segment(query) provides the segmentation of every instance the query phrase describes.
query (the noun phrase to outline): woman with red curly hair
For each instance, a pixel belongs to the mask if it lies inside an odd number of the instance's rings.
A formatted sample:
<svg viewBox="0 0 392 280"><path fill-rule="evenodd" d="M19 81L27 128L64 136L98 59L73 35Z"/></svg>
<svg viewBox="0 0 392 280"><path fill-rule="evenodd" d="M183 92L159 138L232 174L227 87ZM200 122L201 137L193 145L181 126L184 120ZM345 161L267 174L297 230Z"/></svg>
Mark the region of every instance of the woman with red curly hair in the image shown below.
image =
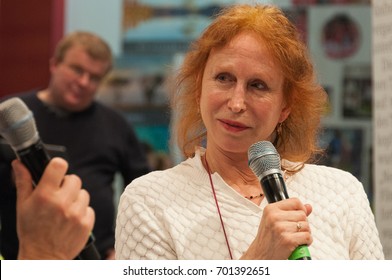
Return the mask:
<svg viewBox="0 0 392 280"><path fill-rule="evenodd" d="M139 178L130 183L122 195L119 204L116 228L116 259L288 259L296 248L305 244L305 257L315 259L380 259L384 258L374 219L362 184L350 174L334 168L310 164L320 150L317 141L321 118L327 103L326 93L316 80L312 63L296 29L278 7L258 4L233 6L223 10L192 46L179 70L175 93L172 97L172 106L176 120L174 133L179 147L187 159L171 169L153 172ZM281 164L289 198L269 204L259 179L248 165L248 150L251 145L261 141L272 143L283 160Z"/></svg>

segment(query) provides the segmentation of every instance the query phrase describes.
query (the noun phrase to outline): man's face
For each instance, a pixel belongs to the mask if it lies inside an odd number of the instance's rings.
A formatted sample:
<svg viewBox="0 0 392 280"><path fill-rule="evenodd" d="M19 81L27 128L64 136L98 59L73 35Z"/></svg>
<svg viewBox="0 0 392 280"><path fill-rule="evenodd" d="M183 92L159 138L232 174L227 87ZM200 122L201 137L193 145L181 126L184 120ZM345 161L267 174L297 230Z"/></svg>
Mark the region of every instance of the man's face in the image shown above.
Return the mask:
<svg viewBox="0 0 392 280"><path fill-rule="evenodd" d="M71 111L80 111L89 107L94 98L99 85L106 73L109 67L109 62L94 59L90 57L83 47L79 45L75 45L68 50L65 54L63 61L52 61L50 68L51 73L50 94L50 101L56 106Z"/></svg>

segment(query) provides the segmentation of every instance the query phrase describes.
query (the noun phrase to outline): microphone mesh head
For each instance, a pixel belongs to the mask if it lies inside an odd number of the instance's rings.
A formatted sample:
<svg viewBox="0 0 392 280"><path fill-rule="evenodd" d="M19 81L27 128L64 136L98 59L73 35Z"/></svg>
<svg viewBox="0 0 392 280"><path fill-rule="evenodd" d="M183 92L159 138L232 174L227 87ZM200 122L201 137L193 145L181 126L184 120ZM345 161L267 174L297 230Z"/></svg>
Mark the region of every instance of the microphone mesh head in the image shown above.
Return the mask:
<svg viewBox="0 0 392 280"><path fill-rule="evenodd" d="M281 166L280 156L275 148L271 142L267 141L261 141L251 145L248 150L248 163L253 172L259 177L262 177L262 174L267 171L272 169L276 169L280 170Z"/></svg>
<svg viewBox="0 0 392 280"><path fill-rule="evenodd" d="M32 112L29 109L23 101L18 97L8 99L0 104L0 133L7 141L11 145L13 149L18 150L25 148L35 142L39 139L38 134Z"/></svg>

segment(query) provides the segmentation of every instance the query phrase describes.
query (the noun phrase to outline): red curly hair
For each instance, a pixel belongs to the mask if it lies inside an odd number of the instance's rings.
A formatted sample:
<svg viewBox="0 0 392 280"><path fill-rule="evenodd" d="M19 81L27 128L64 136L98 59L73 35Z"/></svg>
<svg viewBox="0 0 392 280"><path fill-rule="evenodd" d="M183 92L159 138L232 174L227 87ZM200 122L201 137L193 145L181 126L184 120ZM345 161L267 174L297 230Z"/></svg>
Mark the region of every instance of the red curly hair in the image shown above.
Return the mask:
<svg viewBox="0 0 392 280"><path fill-rule="evenodd" d="M257 5L235 5L224 9L195 42L191 46L179 71L176 82L176 91L172 97L172 107L175 113L176 121L175 130L178 144L184 156L189 157L194 155L196 147L205 142L206 131L197 107L200 97L203 72L210 53L213 48L219 48L227 44L240 33L248 32L255 34L260 38L260 44L266 45L272 55L281 67L284 78L284 85L283 90L287 103L291 109L291 113L282 125L279 139L276 143L276 147L282 158L295 162L309 162L321 150L317 144L317 140L321 118L327 107L327 96L323 88L317 83L313 66L306 47L301 40L300 35L295 27L279 8L271 5L255 4Z"/></svg>

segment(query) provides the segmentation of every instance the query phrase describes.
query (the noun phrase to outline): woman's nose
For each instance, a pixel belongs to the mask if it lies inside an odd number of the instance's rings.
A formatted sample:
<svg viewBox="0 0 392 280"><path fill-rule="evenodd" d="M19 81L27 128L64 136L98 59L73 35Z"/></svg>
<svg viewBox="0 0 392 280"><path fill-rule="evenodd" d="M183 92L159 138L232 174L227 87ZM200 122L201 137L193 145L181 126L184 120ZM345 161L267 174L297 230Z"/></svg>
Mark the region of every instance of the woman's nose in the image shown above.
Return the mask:
<svg viewBox="0 0 392 280"><path fill-rule="evenodd" d="M234 113L238 113L242 111L246 110L245 94L246 94L245 90L242 87L238 86L233 90L233 91L228 101L228 106L232 112L233 111Z"/></svg>

